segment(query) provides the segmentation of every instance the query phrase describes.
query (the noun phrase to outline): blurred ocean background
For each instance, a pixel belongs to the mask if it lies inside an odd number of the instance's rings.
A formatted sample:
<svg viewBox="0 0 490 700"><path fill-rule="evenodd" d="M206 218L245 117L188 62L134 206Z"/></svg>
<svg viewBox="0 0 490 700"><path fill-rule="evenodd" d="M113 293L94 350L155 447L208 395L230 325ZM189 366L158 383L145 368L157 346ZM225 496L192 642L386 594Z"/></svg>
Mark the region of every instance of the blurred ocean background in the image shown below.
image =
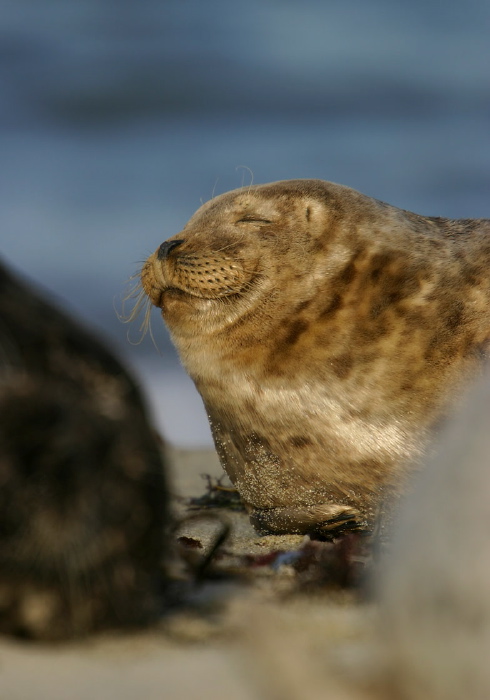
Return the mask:
<svg viewBox="0 0 490 700"><path fill-rule="evenodd" d="M294 178L320 178L342 183L389 203L427 215L458 217L490 217L490 7L488 0L445 0L249 0L245 3L226 0L2 0L0 11L0 231L2 257L13 267L52 292L57 301L95 328L140 377L153 407L157 424L174 444L192 447L212 444L200 398L179 364L156 309L151 322L158 350L148 336L138 345L138 323L129 327L118 320L127 279L163 240L178 232L200 203L219 193L248 183Z"/></svg>

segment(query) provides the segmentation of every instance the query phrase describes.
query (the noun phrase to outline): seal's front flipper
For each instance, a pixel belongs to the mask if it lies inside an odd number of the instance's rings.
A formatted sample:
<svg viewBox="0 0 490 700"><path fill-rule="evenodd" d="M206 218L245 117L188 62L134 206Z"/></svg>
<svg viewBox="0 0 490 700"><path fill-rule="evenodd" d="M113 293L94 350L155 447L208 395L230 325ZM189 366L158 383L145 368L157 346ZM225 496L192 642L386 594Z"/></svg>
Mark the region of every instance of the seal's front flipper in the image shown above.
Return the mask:
<svg viewBox="0 0 490 700"><path fill-rule="evenodd" d="M261 509L253 508L250 513L250 521L254 528L263 534L320 534L328 538L332 538L347 531L368 530L368 525L365 518L356 509L346 506L327 502L310 506Z"/></svg>

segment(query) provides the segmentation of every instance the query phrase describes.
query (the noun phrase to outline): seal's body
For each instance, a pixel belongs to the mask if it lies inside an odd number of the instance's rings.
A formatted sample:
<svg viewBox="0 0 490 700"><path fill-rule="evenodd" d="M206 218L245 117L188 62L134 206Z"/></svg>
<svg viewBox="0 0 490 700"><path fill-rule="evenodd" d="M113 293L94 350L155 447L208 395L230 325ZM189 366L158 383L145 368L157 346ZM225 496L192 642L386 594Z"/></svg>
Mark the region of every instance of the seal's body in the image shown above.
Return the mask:
<svg viewBox="0 0 490 700"><path fill-rule="evenodd" d="M165 553L164 529L169 519L168 494L159 441L150 427L141 394L129 374L108 350L89 332L49 303L0 265L0 632L29 638L54 640L80 635L99 629L143 624L158 616L161 604L162 563Z"/></svg>
<svg viewBox="0 0 490 700"><path fill-rule="evenodd" d="M490 328L490 220L451 220L419 216L396 208L339 185L316 180L295 180L242 188L217 197L200 208L181 232L166 242L147 260L142 271L142 284L152 303L160 307L182 360L204 400L221 463L250 507L252 522L260 529L273 532L307 532L355 525L363 527L372 520L379 502L398 489L408 463L419 455L430 432L460 388L477 371L487 352Z"/></svg>

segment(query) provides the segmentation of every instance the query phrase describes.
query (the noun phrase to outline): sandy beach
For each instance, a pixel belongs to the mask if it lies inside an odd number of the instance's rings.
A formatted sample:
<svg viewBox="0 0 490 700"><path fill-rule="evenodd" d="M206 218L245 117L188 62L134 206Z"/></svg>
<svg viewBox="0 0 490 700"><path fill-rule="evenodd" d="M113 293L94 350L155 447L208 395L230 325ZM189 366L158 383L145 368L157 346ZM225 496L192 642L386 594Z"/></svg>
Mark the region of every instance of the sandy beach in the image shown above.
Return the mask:
<svg viewBox="0 0 490 700"><path fill-rule="evenodd" d="M190 606L167 616L154 629L129 635L104 635L69 644L49 646L2 639L0 643L0 697L4 700L133 700L194 700L250 700L254 698L279 698L305 700L330 697L341 700L344 693L334 686L329 667L330 661L337 669L349 668L354 654L357 668L371 634L371 606L357 604L350 594L342 593L306 596L288 595L292 580L291 568L287 564L275 567L260 567L248 577L250 582L227 580L206 583L189 591ZM207 483L202 474L220 478L222 471L215 451L171 449L173 491L177 517L188 512L187 498L203 495ZM259 557L278 550L291 551L301 546L302 536L257 536L244 512L226 511L225 517L231 522L232 536L225 544L227 561L242 561L245 555ZM205 519L186 522L174 536L197 545L197 558L203 555L220 526Z"/></svg>

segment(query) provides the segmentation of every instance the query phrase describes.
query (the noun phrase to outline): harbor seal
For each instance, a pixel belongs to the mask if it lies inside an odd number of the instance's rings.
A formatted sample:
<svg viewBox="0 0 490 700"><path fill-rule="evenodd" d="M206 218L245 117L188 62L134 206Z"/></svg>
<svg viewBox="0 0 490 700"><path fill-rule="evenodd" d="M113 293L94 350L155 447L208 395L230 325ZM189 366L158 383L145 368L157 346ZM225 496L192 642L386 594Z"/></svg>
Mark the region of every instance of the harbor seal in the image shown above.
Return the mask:
<svg viewBox="0 0 490 700"><path fill-rule="evenodd" d="M159 616L164 599L164 565L167 552L165 531L170 515L166 468L161 442L150 425L143 398L131 375L92 333L47 301L0 263L0 633L38 640L58 640L83 635L98 630L147 624Z"/></svg>
<svg viewBox="0 0 490 700"><path fill-rule="evenodd" d="M161 244L142 267L141 284L151 303L159 307L181 358L203 399L221 463L239 491L257 529L270 532L327 532L347 528L370 528L380 503L398 493L411 463L421 455L429 435L469 378L477 373L488 353L490 325L490 220L455 220L421 216L383 203L344 186L318 180L292 180L241 188L216 197L200 207L181 232Z"/></svg>

